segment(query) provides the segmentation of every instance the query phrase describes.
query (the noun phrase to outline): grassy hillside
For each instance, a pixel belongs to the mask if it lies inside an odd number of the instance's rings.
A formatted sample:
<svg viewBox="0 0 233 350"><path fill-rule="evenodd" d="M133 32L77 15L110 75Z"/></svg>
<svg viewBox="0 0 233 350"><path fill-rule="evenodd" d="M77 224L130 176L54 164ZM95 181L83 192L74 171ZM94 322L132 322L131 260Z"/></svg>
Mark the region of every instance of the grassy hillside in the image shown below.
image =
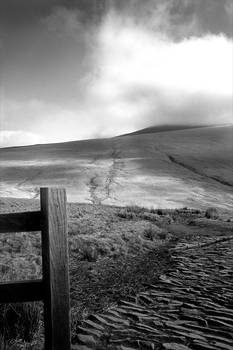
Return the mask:
<svg viewBox="0 0 233 350"><path fill-rule="evenodd" d="M9 197L36 197L40 186L63 186L67 188L69 202L87 202L97 204L130 205L139 205L157 208L168 208L183 207L204 208L211 205L227 210L231 210L233 197L233 164L232 160L233 138L233 126L218 126L179 130L133 134L107 139L100 139L70 142L66 143L6 148L1 150L0 158L1 162L0 169L1 178L0 187L0 196Z"/></svg>

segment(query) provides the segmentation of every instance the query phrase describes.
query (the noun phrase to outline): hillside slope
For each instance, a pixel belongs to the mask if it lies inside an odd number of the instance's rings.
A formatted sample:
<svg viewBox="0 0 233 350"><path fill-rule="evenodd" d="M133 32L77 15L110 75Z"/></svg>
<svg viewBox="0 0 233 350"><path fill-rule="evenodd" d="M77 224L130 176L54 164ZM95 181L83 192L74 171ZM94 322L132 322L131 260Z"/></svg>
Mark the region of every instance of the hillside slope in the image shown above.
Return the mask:
<svg viewBox="0 0 233 350"><path fill-rule="evenodd" d="M66 143L7 148L1 149L0 158L0 196L9 197L33 197L37 195L39 186L63 186L67 188L68 197L70 201L123 205L130 205L135 204L156 207L168 207L172 208L185 206L202 208L212 205L228 210L232 209L233 191L233 163L232 159L233 141L233 126L219 126L188 129L165 132L131 134L108 139L100 139L70 142Z"/></svg>
<svg viewBox="0 0 233 350"><path fill-rule="evenodd" d="M205 125L195 125L179 124L169 125L163 124L165 125L154 126L145 128L129 133L122 135L123 136L128 136L152 133L166 132L171 131L175 131L191 129L200 128L205 127Z"/></svg>

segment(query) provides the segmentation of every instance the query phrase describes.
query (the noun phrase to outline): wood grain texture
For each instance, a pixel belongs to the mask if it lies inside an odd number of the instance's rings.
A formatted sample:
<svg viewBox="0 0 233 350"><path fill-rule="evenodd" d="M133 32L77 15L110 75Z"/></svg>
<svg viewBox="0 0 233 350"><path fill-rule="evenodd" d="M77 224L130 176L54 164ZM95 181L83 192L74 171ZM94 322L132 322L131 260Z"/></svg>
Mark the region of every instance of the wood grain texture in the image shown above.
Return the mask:
<svg viewBox="0 0 233 350"><path fill-rule="evenodd" d="M41 227L40 222L41 214L40 210L35 212L25 212L19 213L1 214L0 217L0 233L17 232L25 232L36 231L40 231Z"/></svg>
<svg viewBox="0 0 233 350"><path fill-rule="evenodd" d="M21 281L17 282L1 283L0 286L0 303L6 303L23 302L36 301L43 300L44 296L44 291L43 284L42 280L37 280L33 281Z"/></svg>
<svg viewBox="0 0 233 350"><path fill-rule="evenodd" d="M70 350L71 346L70 339L70 315L69 292L68 256L67 232L66 191L62 189L55 189L41 188L41 219L42 241L43 278L45 290L44 309L45 331L45 350Z"/></svg>

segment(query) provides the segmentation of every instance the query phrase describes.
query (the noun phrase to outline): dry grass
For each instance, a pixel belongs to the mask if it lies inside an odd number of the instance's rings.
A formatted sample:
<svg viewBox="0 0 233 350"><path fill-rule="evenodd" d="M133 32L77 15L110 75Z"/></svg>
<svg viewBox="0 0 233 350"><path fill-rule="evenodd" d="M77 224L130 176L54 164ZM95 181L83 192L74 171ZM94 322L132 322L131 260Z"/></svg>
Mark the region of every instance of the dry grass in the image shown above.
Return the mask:
<svg viewBox="0 0 233 350"><path fill-rule="evenodd" d="M73 329L75 333L76 323L89 314L104 307L121 297L134 292L140 286L135 278L135 274L143 275L142 267L150 252L163 245L168 236L160 237L162 230L155 223L155 214L161 220L157 214L147 209L133 206L122 209L115 207L110 207L72 204L68 206L69 216L68 228L69 232L71 291ZM41 277L41 242L39 233L17 233L15 234L3 234L0 238L0 277L2 281L33 279ZM36 339L42 339L42 307L36 303L28 303L24 304L0 305L0 335L2 339L1 349L26 349ZM25 201L8 201L1 200L1 212L32 210L36 210L39 202Z"/></svg>
<svg viewBox="0 0 233 350"><path fill-rule="evenodd" d="M158 274L169 266L169 254L167 248L172 239L170 227L180 221L190 221L190 218L204 218L205 212L185 209L177 210L162 210L148 209L136 206L130 206L125 208L101 206L68 204L69 219L68 223L69 235L71 294L72 330L73 339L75 339L76 329L80 322L91 313L99 312L122 298L126 299L130 294L137 293L144 285L156 279ZM42 345L42 309L40 305L33 303L1 306L0 329L0 350L38 350ZM5 234L0 236L0 280L31 279L41 277L41 263L40 234L21 233L19 234ZM26 201L1 201L2 212L13 211L36 210L39 202Z"/></svg>
<svg viewBox="0 0 233 350"><path fill-rule="evenodd" d="M38 346L32 347L32 344L41 344L40 338L41 339L43 330L42 319L42 305L37 302L31 303L0 304L0 349L3 350L38 350L42 348ZM38 234L15 233L17 234L3 234L0 238L0 257L1 261L0 268L0 277L1 281L29 280L41 277L41 273L40 238Z"/></svg>

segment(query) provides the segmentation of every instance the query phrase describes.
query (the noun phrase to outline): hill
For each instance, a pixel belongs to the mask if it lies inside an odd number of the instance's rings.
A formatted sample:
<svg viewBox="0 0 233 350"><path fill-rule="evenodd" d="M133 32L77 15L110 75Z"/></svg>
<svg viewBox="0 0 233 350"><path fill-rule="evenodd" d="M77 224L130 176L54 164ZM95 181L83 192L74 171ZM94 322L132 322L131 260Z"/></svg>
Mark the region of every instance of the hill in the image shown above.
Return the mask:
<svg viewBox="0 0 233 350"><path fill-rule="evenodd" d="M207 126L205 125L191 125L181 124L169 125L163 124L165 125L154 126L141 129L134 132L128 133L121 136L135 135L153 133L165 132L172 131L176 131L190 129L201 128Z"/></svg>
<svg viewBox="0 0 233 350"><path fill-rule="evenodd" d="M232 160L233 138L233 126L213 126L199 128L183 128L183 130L164 130L156 131L152 129L146 133L142 131L135 133L107 139L98 139L52 144L37 145L24 147L16 147L1 149L0 164L1 181L0 186L0 196L5 197L31 198L36 197L40 186L63 186L67 188L69 202L90 202L94 204L129 205L140 205L157 208L161 207L166 208L183 207L204 208L208 206L214 206L227 210L232 210L233 190L233 164Z"/></svg>

